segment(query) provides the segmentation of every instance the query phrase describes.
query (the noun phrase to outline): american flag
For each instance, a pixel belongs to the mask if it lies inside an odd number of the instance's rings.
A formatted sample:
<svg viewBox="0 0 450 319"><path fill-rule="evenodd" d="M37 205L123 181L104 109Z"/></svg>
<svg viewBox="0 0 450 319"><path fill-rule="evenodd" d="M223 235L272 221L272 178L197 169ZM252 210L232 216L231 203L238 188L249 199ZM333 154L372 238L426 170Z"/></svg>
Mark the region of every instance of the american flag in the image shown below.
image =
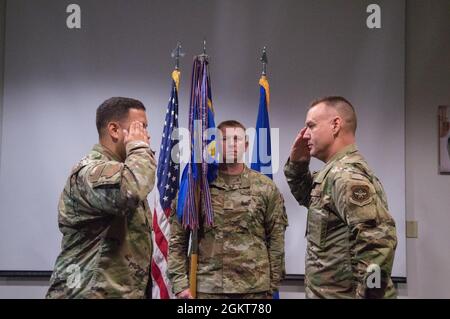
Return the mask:
<svg viewBox="0 0 450 319"><path fill-rule="evenodd" d="M172 83L171 96L168 105L164 125L160 150L157 172L156 186L153 193L153 240L154 244L152 261L151 266L152 282L152 299L168 299L173 297L170 281L167 274L168 241L170 234L169 216L170 216L172 202L178 192L179 184L179 173L180 169L179 164L178 139L173 134L174 130L178 128L178 87L180 72L176 70L172 72Z"/></svg>

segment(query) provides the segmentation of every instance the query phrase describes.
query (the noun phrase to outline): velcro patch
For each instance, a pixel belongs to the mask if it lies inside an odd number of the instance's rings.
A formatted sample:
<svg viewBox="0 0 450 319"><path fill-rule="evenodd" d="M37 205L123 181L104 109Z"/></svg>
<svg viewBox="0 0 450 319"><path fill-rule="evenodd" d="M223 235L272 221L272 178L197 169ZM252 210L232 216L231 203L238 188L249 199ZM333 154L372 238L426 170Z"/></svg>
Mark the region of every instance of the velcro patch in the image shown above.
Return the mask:
<svg viewBox="0 0 450 319"><path fill-rule="evenodd" d="M101 174L102 177L109 178L113 176L119 172L121 168L121 166L118 162L117 164L112 164L106 165Z"/></svg>
<svg viewBox="0 0 450 319"><path fill-rule="evenodd" d="M224 205L224 209L228 209L232 210L234 209L234 205L233 201L229 200L225 201Z"/></svg>
<svg viewBox="0 0 450 319"><path fill-rule="evenodd" d="M104 164L94 167L89 175L89 181L94 184L94 187L97 186L104 184L113 184L117 183L117 179L116 178L110 179L113 177L121 170L121 165L122 164L119 163L115 164Z"/></svg>
<svg viewBox="0 0 450 319"><path fill-rule="evenodd" d="M94 167L89 175L89 179L91 182L95 182L98 181L105 166L103 165L99 165L95 167Z"/></svg>

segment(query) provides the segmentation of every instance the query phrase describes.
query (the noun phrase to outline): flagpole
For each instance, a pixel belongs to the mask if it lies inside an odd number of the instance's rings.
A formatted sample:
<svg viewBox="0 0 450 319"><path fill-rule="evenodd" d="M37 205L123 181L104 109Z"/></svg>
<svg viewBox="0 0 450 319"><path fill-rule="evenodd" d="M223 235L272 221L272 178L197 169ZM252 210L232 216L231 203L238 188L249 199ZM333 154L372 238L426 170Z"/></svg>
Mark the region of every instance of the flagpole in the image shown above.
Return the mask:
<svg viewBox="0 0 450 319"><path fill-rule="evenodd" d="M267 70L266 70L268 62L266 47L264 46L260 60L262 64L262 70L261 77L259 83L262 88L260 90L260 95L263 94L263 97L260 96L260 107L261 105L261 101L263 101L265 108L265 114L267 117L267 124L269 123L269 119L268 112L270 101L269 85L267 77ZM260 119L260 112L262 112L261 107L258 112L257 122L256 126L257 130L256 134L259 134L258 126L259 127L258 123ZM258 162L258 167L254 167L252 164L252 168L261 171L261 167L259 163L258 153L255 158ZM274 290L272 298L275 299L279 299L279 292ZM265 175L272 179L273 179L271 164L270 165L270 170L269 175L266 171ZM270 125L266 128L269 129L269 133L268 138L265 142L270 146ZM256 142L256 149L259 153L259 140L257 137Z"/></svg>
<svg viewBox="0 0 450 319"><path fill-rule="evenodd" d="M217 176L217 164L215 160L215 137L210 137L206 138L205 135L208 129L215 128L214 115L212 104L210 81L208 67L208 56L206 53L206 42L204 39L203 44L203 53L195 56L194 60L191 85L191 93L189 113L189 131L191 135L191 158L188 164L184 168L179 191L177 210L177 215L185 229L189 231L190 236L189 263L189 287L192 297L197 297L197 278L199 238L198 237L198 229L204 225L213 226L213 211L211 201L211 196L209 185ZM213 162L209 162L211 158Z"/></svg>
<svg viewBox="0 0 450 319"><path fill-rule="evenodd" d="M264 46L262 52L262 54L260 60L262 64L262 70L261 77L259 83L261 85L265 88L266 97L267 109L269 109L270 100L269 86L267 76L267 69L268 59L266 46Z"/></svg>
<svg viewBox="0 0 450 319"><path fill-rule="evenodd" d="M194 226L191 230L191 245L190 268L189 281L190 287L190 291L193 298L195 299L197 295L197 279L198 257L198 228ZM199 208L200 200L200 188L197 188L195 192L195 205L198 216L199 215L200 207ZM199 164L194 164L197 165Z"/></svg>
<svg viewBox="0 0 450 319"><path fill-rule="evenodd" d="M201 185L197 185L194 195L195 208L197 216L198 223L198 227L191 227L191 245L190 266L189 271L190 269L189 279L190 291L193 298L197 298L197 279L198 257L198 228L202 226L202 219L200 218L201 214L200 213L202 204L200 190L201 192ZM208 56L206 52L206 38L203 41L203 53L197 56L202 60L208 60ZM201 164L195 163L193 164L198 166L198 171L201 171ZM203 137L199 137L200 139Z"/></svg>
<svg viewBox="0 0 450 319"><path fill-rule="evenodd" d="M185 54L181 51L181 43L179 42L177 42L177 44L176 48L172 51L171 56L171 57L175 59L175 70L179 70L179 61L181 56L182 58Z"/></svg>
<svg viewBox="0 0 450 319"><path fill-rule="evenodd" d="M155 186L152 193L154 196L154 206L152 210L153 224L153 232L152 237L155 249L153 249L152 258L150 268L153 285L148 285L151 290L146 292L154 299L170 299L174 297L171 283L166 272L168 259L168 247L167 243L170 235L170 225L169 218L173 200L175 199L179 189L179 162L171 155L175 155L174 150L179 156L178 147L178 139L174 138L179 127L178 122L178 91L180 78L181 74L179 68L179 58L184 55L181 51L181 44L177 42L177 46L171 53L171 57L175 59L175 66L171 75L171 89L165 119L161 141L161 147L156 174Z"/></svg>
<svg viewBox="0 0 450 319"><path fill-rule="evenodd" d="M264 46L260 60L262 63L262 76L266 76L266 67L268 63L268 60L266 51L266 47Z"/></svg>

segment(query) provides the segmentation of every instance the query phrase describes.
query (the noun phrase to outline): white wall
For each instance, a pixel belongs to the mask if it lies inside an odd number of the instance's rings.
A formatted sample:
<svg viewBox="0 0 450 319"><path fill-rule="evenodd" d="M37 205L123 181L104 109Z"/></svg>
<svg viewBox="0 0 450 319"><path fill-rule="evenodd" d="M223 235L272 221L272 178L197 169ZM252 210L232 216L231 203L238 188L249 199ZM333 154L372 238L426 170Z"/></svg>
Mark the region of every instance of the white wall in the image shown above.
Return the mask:
<svg viewBox="0 0 450 319"><path fill-rule="evenodd" d="M178 39L182 42L188 56L180 62L183 73L180 96L180 125L187 123L187 107L191 56L199 52L202 37L206 36L210 56L216 122L237 116L248 127L255 125L259 89L257 83L261 70L259 59L261 47L266 44L269 49L269 75L271 86L271 127L279 129L279 140L272 134L274 180L284 196L289 225L286 234L286 273L291 274L304 274L306 209L300 207L291 194L282 170L278 169L287 159L291 142L305 120L306 106L311 99L333 93L345 96L356 105L359 125L358 146L385 187L391 212L397 223L398 243L393 272L395 276L406 277L405 205L404 52L405 22L405 0L377 0L383 9L383 28L373 31L366 26L368 0L315 0L188 1L172 0L161 2L145 0L131 1L123 10L124 0L77 0L82 9L82 29L68 30L65 23L65 3L57 0L7 1L2 148L0 174L0 256L0 270L51 270L60 248L61 236L56 223L56 204L70 168L89 150L97 139L94 124L95 109L104 99L113 95L133 96L142 100L148 109L151 144L158 154L168 95L169 75L173 65L168 54ZM322 163L313 160L312 169L322 168Z"/></svg>
<svg viewBox="0 0 450 319"><path fill-rule="evenodd" d="M425 1L421 0L409 0L407 4L406 109L406 186L407 220L418 220L419 226L418 239L407 239L407 253L408 297L450 298L450 231L450 175L438 175L438 130L437 111L438 105L450 105L450 1L446 0Z"/></svg>
<svg viewBox="0 0 450 319"><path fill-rule="evenodd" d="M450 61L449 57L450 47L450 22L447 15L450 10L450 1L446 0L407 0L406 90L406 187L407 219L419 221L419 239L407 239L407 261L408 283L400 286L399 292L402 297L433 298L450 298L450 277L447 272L450 268L450 252L448 246L450 242L450 234L448 230L450 223L450 176L442 176L437 173L438 160L437 155L437 106L441 104L450 104ZM0 279L0 298L41 298L45 292L46 281L28 281ZM282 287L281 297L300 298L304 296L303 288L298 281L295 285L287 284Z"/></svg>
<svg viewBox="0 0 450 319"><path fill-rule="evenodd" d="M2 138L3 108L3 101L4 81L4 54L5 32L5 28L6 6L6 0L0 0L0 159L1 157L1 142Z"/></svg>

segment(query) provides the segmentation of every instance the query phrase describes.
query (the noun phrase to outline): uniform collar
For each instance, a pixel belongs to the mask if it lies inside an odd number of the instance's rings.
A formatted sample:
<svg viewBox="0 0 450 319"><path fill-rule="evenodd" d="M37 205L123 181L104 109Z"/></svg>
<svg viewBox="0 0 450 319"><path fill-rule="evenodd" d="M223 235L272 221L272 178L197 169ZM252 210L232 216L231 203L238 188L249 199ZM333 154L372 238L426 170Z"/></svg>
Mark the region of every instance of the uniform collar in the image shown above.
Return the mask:
<svg viewBox="0 0 450 319"><path fill-rule="evenodd" d="M109 160L118 161L116 162L121 162L121 161L118 156L105 147L100 144L95 144L93 147L92 152L97 153L102 156L107 158ZM94 156L95 158L95 153Z"/></svg>
<svg viewBox="0 0 450 319"><path fill-rule="evenodd" d="M319 183L323 181L329 170L333 167L335 163L345 157L346 155L354 153L358 151L356 144L351 144L346 146L334 155L332 157L325 165L324 167L319 173L315 179L315 181Z"/></svg>
<svg viewBox="0 0 450 319"><path fill-rule="evenodd" d="M347 155L355 152L358 151L356 144L351 144L346 146L334 155L333 156L326 164L327 166L333 162L335 162L341 159L345 156Z"/></svg>
<svg viewBox="0 0 450 319"><path fill-rule="evenodd" d="M234 175L239 182L234 184L235 185L228 185L223 177L227 175L223 173L219 170L219 172L217 178L210 184L220 188L228 189L243 188L249 188L251 184L249 175L251 170L244 164L244 168L242 173L238 175Z"/></svg>

